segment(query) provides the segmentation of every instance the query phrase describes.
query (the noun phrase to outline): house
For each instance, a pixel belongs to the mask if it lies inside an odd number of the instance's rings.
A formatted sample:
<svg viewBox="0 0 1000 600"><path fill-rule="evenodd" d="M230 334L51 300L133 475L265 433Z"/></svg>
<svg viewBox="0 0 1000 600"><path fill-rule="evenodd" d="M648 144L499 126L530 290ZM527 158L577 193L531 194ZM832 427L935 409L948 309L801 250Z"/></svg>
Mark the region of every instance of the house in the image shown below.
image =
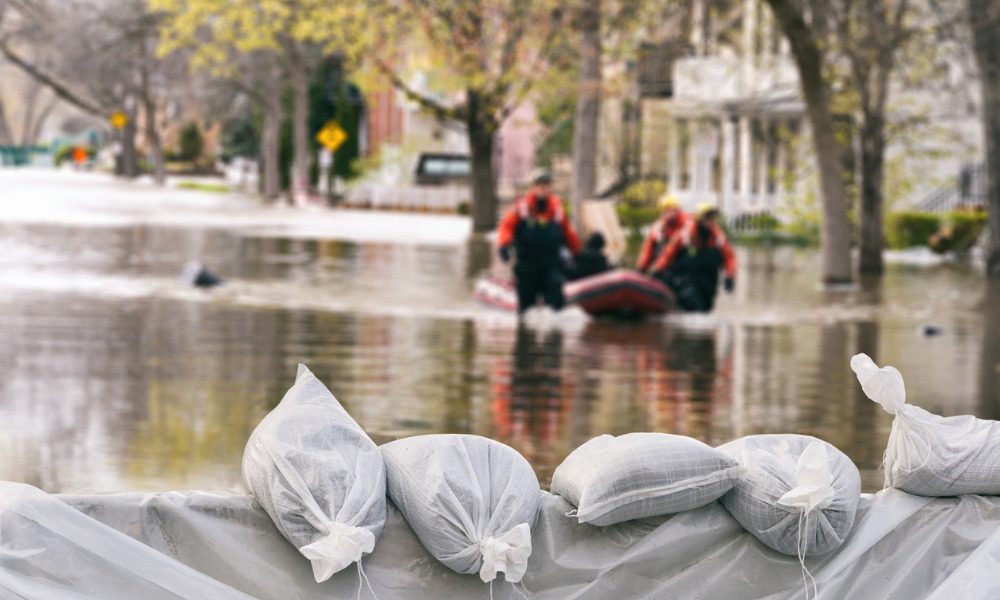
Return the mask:
<svg viewBox="0 0 1000 600"><path fill-rule="evenodd" d="M760 0L692 0L689 19L681 34L683 51L653 62L670 84L640 94L642 125L640 145L642 174L664 177L669 191L689 207L704 201L713 202L729 215L765 211L780 214L784 206L809 194L818 195L818 181L796 66L788 43L776 25L770 9ZM887 197L904 205L918 205L940 190L968 184L968 174L982 172L970 166L981 154L982 136L973 76L959 49L944 58L946 75L939 81L893 85L890 110L897 118L918 108L939 131L922 135L918 148L911 140L891 138L888 149ZM657 79L648 66L639 77ZM905 187L908 193L895 194Z"/></svg>

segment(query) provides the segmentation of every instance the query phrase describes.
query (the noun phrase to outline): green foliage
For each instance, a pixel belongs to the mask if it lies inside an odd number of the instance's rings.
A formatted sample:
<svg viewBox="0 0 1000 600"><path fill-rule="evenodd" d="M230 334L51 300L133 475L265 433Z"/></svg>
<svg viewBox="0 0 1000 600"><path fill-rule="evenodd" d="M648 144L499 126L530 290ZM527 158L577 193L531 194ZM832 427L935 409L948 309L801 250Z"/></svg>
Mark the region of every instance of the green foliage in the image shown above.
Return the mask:
<svg viewBox="0 0 1000 600"><path fill-rule="evenodd" d="M256 158L260 152L260 139L258 123L251 112L247 111L246 113L226 121L223 125L220 135L220 158L227 162L236 157L243 157Z"/></svg>
<svg viewBox="0 0 1000 600"><path fill-rule="evenodd" d="M647 207L656 208L658 199L666 192L666 183L661 179L644 179L631 184L623 191L621 201L625 204L635 207Z"/></svg>
<svg viewBox="0 0 1000 600"><path fill-rule="evenodd" d="M204 143L202 135L197 124L193 122L189 122L182 128L179 138L179 152L178 159L185 161L196 161L201 155Z"/></svg>
<svg viewBox="0 0 1000 600"><path fill-rule="evenodd" d="M623 226L634 236L640 236L642 228L654 222L661 212L657 205L657 201L666 192L666 183L660 179L644 179L631 184L623 191L621 199L616 208L619 219Z"/></svg>
<svg viewBox="0 0 1000 600"><path fill-rule="evenodd" d="M334 119L347 134L347 139L334 153L333 175L349 180L357 177L360 173L356 170L357 160L360 155L360 141L363 101L361 90L351 82L346 80L343 68L336 60L326 60L310 83L310 112L309 125L311 145L315 153L321 148L315 137L325 124ZM314 162L310 177L313 183L318 182L319 170L317 158Z"/></svg>
<svg viewBox="0 0 1000 600"><path fill-rule="evenodd" d="M927 245L929 240L939 229L941 225L941 218L938 214L922 211L898 211L890 214L886 220L886 226L885 230L888 246L893 249L900 249L918 246Z"/></svg>
<svg viewBox="0 0 1000 600"><path fill-rule="evenodd" d="M213 183L193 181L182 181L176 184L177 189L190 190L194 190L213 193L227 193L230 191L230 187L226 184L220 183Z"/></svg>
<svg viewBox="0 0 1000 600"><path fill-rule="evenodd" d="M659 209L646 207L636 207L621 203L616 206L616 210L619 220L623 226L629 231L629 235L642 237L642 228L654 222L660 213Z"/></svg>
<svg viewBox="0 0 1000 600"><path fill-rule="evenodd" d="M732 219L728 223L729 227L736 229L741 229L752 230L760 232L772 232L776 231L781 227L781 223L779 219L773 215L767 212L744 214Z"/></svg>
<svg viewBox="0 0 1000 600"><path fill-rule="evenodd" d="M539 166L551 168L554 156L567 155L572 152L573 126L573 120L570 118L556 122L551 129L547 130L547 134L543 139L539 145L536 152L536 161Z"/></svg>
<svg viewBox="0 0 1000 600"><path fill-rule="evenodd" d="M324 66L309 82L309 139L313 158L310 171L310 182L315 185L319 178L318 156L320 145L314 137L329 120L336 120L347 134L347 139L334 153L333 174L349 180L357 177L360 173L359 167L361 122L363 117L360 90L350 82L340 79L340 73L329 74ZM289 175L294 153L293 147L292 94L286 91L283 99L286 117L282 122L279 145L279 159L283 189L289 186Z"/></svg>
<svg viewBox="0 0 1000 600"><path fill-rule="evenodd" d="M66 145L58 147L55 152L53 158L54 163L57 167L66 161L72 161L72 151L79 146L77 145ZM96 154L96 148L87 144L84 148L87 153L88 159L92 160Z"/></svg>
<svg viewBox="0 0 1000 600"><path fill-rule="evenodd" d="M964 252L970 250L975 244L987 225L988 213L982 209L963 210L959 209L949 212L944 219L944 223L940 229L929 238L928 244L935 253L957 252Z"/></svg>
<svg viewBox="0 0 1000 600"><path fill-rule="evenodd" d="M800 196L794 196L790 195L785 197L779 209L782 217L783 227L783 233L788 237L801 243L818 244L820 239L820 233L821 213L819 200L814 192L810 191Z"/></svg>

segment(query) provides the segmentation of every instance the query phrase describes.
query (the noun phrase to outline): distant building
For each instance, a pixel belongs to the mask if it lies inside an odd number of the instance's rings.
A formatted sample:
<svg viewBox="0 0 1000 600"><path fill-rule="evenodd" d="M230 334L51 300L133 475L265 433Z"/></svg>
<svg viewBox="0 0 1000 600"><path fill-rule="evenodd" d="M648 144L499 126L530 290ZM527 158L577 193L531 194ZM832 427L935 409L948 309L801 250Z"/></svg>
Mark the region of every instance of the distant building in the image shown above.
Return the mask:
<svg viewBox="0 0 1000 600"><path fill-rule="evenodd" d="M411 182L418 154L430 152L457 154L469 154L468 141L464 124L452 121L444 122L411 101L402 92L387 86L368 93L365 123L365 156L374 156L385 151L383 166L382 180L386 183L406 184ZM534 163L539 125L534 107L528 102L515 109L502 125L497 137L495 148L495 161L498 189L502 196L521 186L529 179ZM426 92L419 76L413 83L414 87Z"/></svg>
<svg viewBox="0 0 1000 600"><path fill-rule="evenodd" d="M785 200L819 192L804 103L800 95L797 71L787 41L776 26L770 9L760 0L694 0L679 33L684 43L649 44L652 60L639 65L639 100L642 122L639 144L642 175L665 177L669 189L688 207L702 201L715 202L726 214L779 210ZM949 133L936 141L937 155L932 161L918 156L913 147L890 139L887 159L901 158L900 172L909 172L911 190L901 202L916 204L937 188L960 185L960 176L981 154L981 131L973 77L958 58L949 61L947 80L933 84L946 86L951 93L944 97L939 88L894 88L890 105L907 106L927 105L926 116ZM675 28L666 37L679 35Z"/></svg>

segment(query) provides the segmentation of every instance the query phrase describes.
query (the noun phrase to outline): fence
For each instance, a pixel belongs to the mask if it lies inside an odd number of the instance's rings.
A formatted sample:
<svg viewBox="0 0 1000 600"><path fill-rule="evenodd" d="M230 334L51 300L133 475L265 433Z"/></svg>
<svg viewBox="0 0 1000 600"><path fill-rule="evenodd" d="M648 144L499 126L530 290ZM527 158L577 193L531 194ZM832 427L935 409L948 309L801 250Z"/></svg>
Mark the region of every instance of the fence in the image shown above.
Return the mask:
<svg viewBox="0 0 1000 600"><path fill-rule="evenodd" d="M449 212L461 211L463 206L467 209L471 202L471 190L464 186L445 186L441 187L423 186L398 186L367 184L361 184L349 190L345 196L344 204L350 206L379 209L411 210L418 211Z"/></svg>
<svg viewBox="0 0 1000 600"><path fill-rule="evenodd" d="M52 165L52 157L49 147L45 146L0 146L0 166L5 167L9 166L48 165Z"/></svg>

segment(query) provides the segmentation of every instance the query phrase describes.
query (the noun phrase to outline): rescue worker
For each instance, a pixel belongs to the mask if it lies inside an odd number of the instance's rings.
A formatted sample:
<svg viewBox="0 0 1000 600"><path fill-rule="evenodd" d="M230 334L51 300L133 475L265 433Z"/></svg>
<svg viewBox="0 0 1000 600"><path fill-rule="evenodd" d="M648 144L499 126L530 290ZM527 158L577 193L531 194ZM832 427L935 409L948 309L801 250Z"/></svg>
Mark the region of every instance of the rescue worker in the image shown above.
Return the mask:
<svg viewBox="0 0 1000 600"><path fill-rule="evenodd" d="M662 214L649 229L643 244L637 264L637 270L644 273L652 266L674 235L685 227L690 221L689 215L681 209L678 199L672 195L668 194L661 197L658 204Z"/></svg>
<svg viewBox="0 0 1000 600"><path fill-rule="evenodd" d="M736 259L724 233L717 223L719 212L713 205L705 203L698 206L694 221L689 223L671 239L652 267L652 272L674 290L681 308L688 311L707 312L713 308L718 286L719 270L725 269L724 287L729 294L735 289Z"/></svg>
<svg viewBox="0 0 1000 600"><path fill-rule="evenodd" d="M574 259L574 266L571 270L570 279L575 280L581 279L602 273L613 268L603 250L606 243L604 236L599 232L595 232L588 237L583 249Z"/></svg>
<svg viewBox="0 0 1000 600"><path fill-rule="evenodd" d="M532 188L526 196L518 200L502 219L498 231L498 254L504 263L510 262L512 250L518 257L514 269L518 299L518 313L522 314L536 303L538 296L542 296L546 304L559 311L565 304L563 289L564 278L561 253L565 245L574 256L581 251L581 244L577 234L567 219L560 199L552 193L552 181L550 173L541 172L534 179Z"/></svg>

